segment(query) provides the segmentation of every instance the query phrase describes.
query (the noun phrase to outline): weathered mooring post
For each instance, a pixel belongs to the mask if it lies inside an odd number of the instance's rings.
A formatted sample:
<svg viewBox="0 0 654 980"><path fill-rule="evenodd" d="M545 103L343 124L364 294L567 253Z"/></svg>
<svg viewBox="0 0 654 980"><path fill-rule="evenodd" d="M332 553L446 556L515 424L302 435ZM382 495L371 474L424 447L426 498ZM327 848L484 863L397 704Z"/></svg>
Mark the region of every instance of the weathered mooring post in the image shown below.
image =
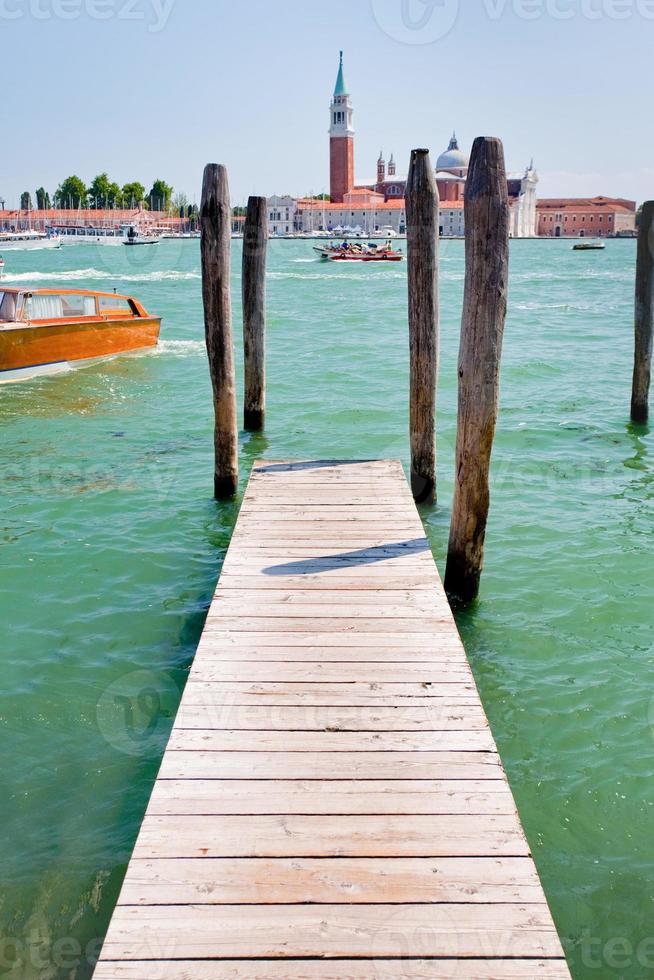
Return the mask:
<svg viewBox="0 0 654 980"><path fill-rule="evenodd" d="M438 265L439 197L428 149L416 149L412 151L405 198L407 227L409 328L410 350L410 413L411 483L414 499L418 502L432 503L436 496L436 441L435 422L439 343L438 330Z"/></svg>
<svg viewBox="0 0 654 980"><path fill-rule="evenodd" d="M213 392L215 424L214 431L215 464L214 469L214 490L216 499L225 499L235 495L238 484L238 434L236 412L236 393L232 329L232 319L230 285L231 271L231 228L232 220L227 171L223 165L207 164L204 172L200 213L201 235L202 285L206 342Z"/></svg>
<svg viewBox="0 0 654 980"><path fill-rule="evenodd" d="M265 417L265 347L266 291L265 279L268 239L266 198L251 196L248 201L243 240L242 285L245 396L244 405L244 429L252 431L263 430Z"/></svg>
<svg viewBox="0 0 654 980"><path fill-rule="evenodd" d="M647 422L649 410L648 404L651 375L654 327L654 201L648 201L643 206L641 213L638 238L635 298L635 350L631 410L632 422L641 423Z"/></svg>
<svg viewBox="0 0 654 980"><path fill-rule="evenodd" d="M454 498L445 581L446 592L455 600L467 603L477 597L482 568L486 527L490 499L489 488L490 459L497 417L501 350L507 305L509 242L509 205L503 147L500 139L481 137L474 141L465 193L465 286L458 368L459 386Z"/></svg>

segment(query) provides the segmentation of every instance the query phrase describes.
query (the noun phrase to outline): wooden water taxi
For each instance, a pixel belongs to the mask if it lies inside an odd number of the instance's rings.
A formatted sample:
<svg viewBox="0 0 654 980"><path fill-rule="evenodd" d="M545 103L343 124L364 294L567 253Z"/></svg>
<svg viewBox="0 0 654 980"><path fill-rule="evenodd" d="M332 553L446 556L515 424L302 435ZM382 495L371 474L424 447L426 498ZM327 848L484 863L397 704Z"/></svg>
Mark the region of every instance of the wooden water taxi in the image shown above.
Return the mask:
<svg viewBox="0 0 654 980"><path fill-rule="evenodd" d="M159 337L161 318L149 314L138 301L131 297L116 294L72 289L63 290L1 287L0 292L0 383L22 380L39 376L59 373L90 362L124 353L141 351L156 346Z"/></svg>

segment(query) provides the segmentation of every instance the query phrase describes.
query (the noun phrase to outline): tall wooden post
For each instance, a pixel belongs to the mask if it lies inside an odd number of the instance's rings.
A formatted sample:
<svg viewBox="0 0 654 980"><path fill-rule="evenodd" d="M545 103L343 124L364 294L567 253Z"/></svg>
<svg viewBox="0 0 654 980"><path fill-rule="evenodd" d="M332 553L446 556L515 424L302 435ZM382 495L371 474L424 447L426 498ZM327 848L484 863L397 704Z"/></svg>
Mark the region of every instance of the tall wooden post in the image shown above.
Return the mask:
<svg viewBox="0 0 654 980"><path fill-rule="evenodd" d="M503 147L500 139L480 137L474 141L465 193L465 286L458 368L459 389L454 498L445 581L445 589L451 597L465 603L477 598L482 570L486 527L490 499L489 488L490 461L498 409L500 359L507 304L509 244L509 206Z"/></svg>
<svg viewBox="0 0 654 980"><path fill-rule="evenodd" d="M223 165L207 164L204 172L200 213L201 233L202 287L204 308L205 336L212 384L215 422L214 429L215 462L214 473L214 490L216 499L225 499L235 495L238 485L238 434L236 412L236 393L232 329L230 282L231 274L231 232L232 220L227 171Z"/></svg>
<svg viewBox="0 0 654 980"><path fill-rule="evenodd" d="M243 240L242 287L245 392L244 411L244 429L252 431L258 431L264 428L265 412L265 347L266 287L265 282L268 235L266 198L251 196L248 201Z"/></svg>
<svg viewBox="0 0 654 980"><path fill-rule="evenodd" d="M407 225L410 364L410 414L411 482L414 499L418 502L434 502L436 494L436 445L435 422L439 343L438 330L438 265L439 197L428 149L416 149L412 151L405 197Z"/></svg>
<svg viewBox="0 0 654 980"><path fill-rule="evenodd" d="M635 301L635 353L631 408L631 419L637 423L647 422L654 329L654 201L648 201L643 206L641 213L638 238Z"/></svg>

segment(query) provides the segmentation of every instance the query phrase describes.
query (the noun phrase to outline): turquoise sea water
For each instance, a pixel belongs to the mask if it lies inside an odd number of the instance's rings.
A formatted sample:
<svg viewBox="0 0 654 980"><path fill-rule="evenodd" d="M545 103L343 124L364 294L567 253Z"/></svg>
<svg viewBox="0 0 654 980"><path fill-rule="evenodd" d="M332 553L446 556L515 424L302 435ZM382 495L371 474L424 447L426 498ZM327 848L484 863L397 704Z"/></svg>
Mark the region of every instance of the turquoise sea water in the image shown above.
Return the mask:
<svg viewBox="0 0 654 980"><path fill-rule="evenodd" d="M198 242L188 241L141 249L77 247L6 255L8 280L129 291L164 319L158 352L115 360L56 378L0 388L1 592L0 748L2 763L0 806L0 974L16 979L88 977L117 895L238 509L212 500L211 400L203 344ZM575 978L654 976L654 702L652 531L654 492L654 437L628 421L632 344L634 241L610 241L604 253L573 253L565 241L518 241L511 244L511 289L503 359L501 416L494 457L492 508L480 602L457 618ZM241 436L242 486L255 457L407 457L407 376L406 267L334 267L314 261L310 242L271 242L269 267L268 422L265 436ZM455 429L456 359L463 281L463 243L442 243L442 350L439 396L439 504L421 511L441 573L449 526ZM240 373L240 243L234 243L234 310Z"/></svg>

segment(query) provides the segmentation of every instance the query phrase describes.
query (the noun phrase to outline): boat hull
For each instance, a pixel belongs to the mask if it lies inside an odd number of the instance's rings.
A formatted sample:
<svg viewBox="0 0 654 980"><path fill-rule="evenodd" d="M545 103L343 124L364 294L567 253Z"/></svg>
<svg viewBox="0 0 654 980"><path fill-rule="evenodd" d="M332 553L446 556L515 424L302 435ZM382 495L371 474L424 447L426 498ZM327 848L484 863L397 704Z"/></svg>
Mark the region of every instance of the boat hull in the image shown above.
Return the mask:
<svg viewBox="0 0 654 980"><path fill-rule="evenodd" d="M142 351L156 346L159 336L161 319L156 317L147 317L137 319L93 320L70 323L59 321L50 325L31 326L20 324L12 325L0 330L0 383L23 380L27 378L59 373L92 361L121 354Z"/></svg>
<svg viewBox="0 0 654 980"><path fill-rule="evenodd" d="M368 255L364 254L358 255L342 255L335 254L327 256L330 261L337 262L399 262L403 260L403 255Z"/></svg>

